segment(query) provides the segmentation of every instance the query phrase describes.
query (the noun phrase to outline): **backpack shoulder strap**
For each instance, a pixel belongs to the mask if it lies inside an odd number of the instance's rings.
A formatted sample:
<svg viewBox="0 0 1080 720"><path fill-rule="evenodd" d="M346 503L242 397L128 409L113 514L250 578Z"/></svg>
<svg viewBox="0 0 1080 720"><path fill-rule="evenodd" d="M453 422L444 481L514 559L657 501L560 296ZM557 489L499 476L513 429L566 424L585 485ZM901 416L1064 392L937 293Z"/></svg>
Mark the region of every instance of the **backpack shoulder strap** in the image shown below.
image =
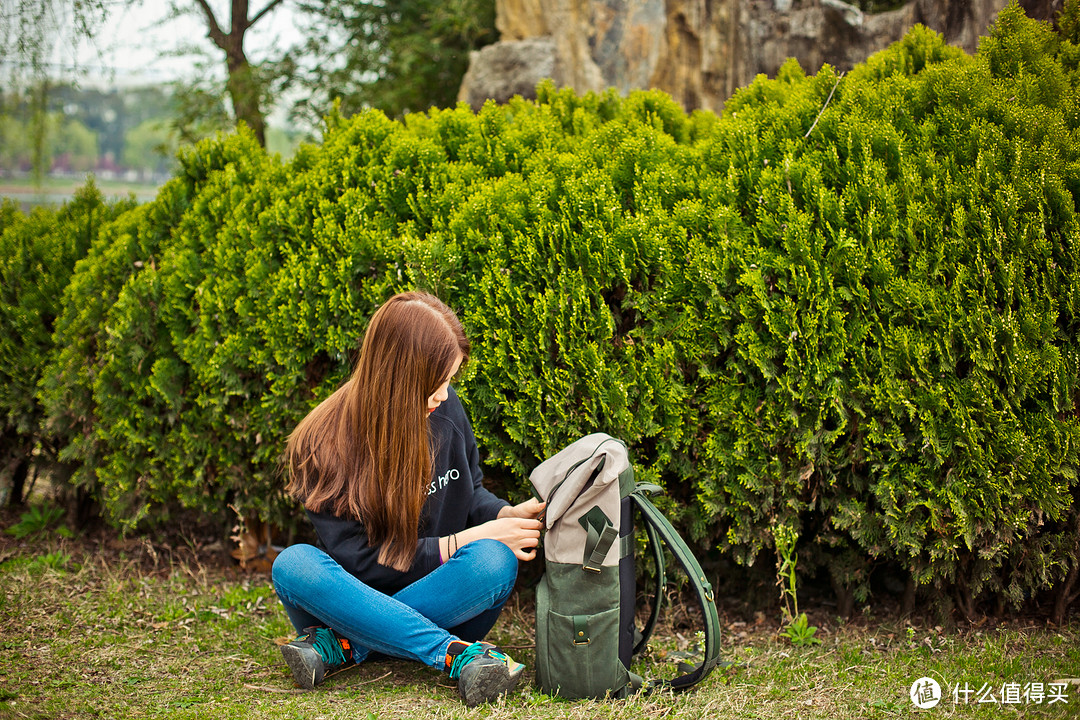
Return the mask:
<svg viewBox="0 0 1080 720"><path fill-rule="evenodd" d="M636 641L632 654L636 656L644 650L658 620L662 607L664 596L663 590L667 583L665 557L663 549L664 545L654 525L646 520L644 526L647 534L649 547L656 566L656 576L650 615L640 632L640 636ZM640 483L635 486L632 492L653 495L663 493L663 489L656 485L644 483Z"/></svg>
<svg viewBox="0 0 1080 720"><path fill-rule="evenodd" d="M650 541L657 555L662 555L662 544L655 542L658 538L666 545L688 576L703 612L705 631L704 661L688 672L670 680L654 682L652 687L664 687L676 690L688 688L705 678L718 665L720 648L720 627L713 589L692 552L668 520L645 495L652 489L647 487L639 487L630 495L645 522ZM646 629L651 632L659 606L659 597L654 603L653 614ZM659 595L663 580L662 575L658 580L657 594ZM662 563L658 563L658 569L662 569Z"/></svg>

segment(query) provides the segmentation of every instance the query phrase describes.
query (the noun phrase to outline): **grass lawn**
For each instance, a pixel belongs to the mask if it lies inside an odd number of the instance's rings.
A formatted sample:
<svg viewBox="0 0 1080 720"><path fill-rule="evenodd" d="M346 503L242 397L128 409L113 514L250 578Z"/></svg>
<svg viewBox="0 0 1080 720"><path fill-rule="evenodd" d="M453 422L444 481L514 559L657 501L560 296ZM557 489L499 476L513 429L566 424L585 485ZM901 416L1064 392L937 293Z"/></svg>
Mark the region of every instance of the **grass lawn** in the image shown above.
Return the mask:
<svg viewBox="0 0 1080 720"><path fill-rule="evenodd" d="M844 622L824 611L809 613L822 644L798 649L777 636L772 610L746 622L726 616L723 655L737 666L715 672L693 691L606 702L555 700L535 690L531 674L506 701L469 710L459 700L453 682L440 673L402 661L372 662L336 675L311 693L295 688L277 647L293 634L265 573L246 573L183 548L176 550L139 539L63 538L51 531L20 542L5 534L0 543L0 718L489 718L886 718L922 715L928 718L1080 718L1080 688L1068 679L1080 677L1080 619L1074 614L1069 626L1057 628L1024 618L950 630L886 617ZM528 590L515 595L492 635L517 658L532 667L532 614ZM650 677L674 674L669 658L688 644L676 631L680 610L673 610L637 670ZM908 695L914 681L926 675L943 686L943 700L934 709L916 709Z"/></svg>

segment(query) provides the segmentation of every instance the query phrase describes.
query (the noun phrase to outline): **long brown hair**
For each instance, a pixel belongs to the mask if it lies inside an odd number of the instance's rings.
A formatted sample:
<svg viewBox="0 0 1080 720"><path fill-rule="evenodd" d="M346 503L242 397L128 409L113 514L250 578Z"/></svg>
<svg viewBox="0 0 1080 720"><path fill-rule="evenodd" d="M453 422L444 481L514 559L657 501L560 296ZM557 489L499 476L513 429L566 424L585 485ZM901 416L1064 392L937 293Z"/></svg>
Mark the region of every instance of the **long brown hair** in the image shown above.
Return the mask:
<svg viewBox="0 0 1080 720"><path fill-rule="evenodd" d="M363 522L371 545L379 547L378 563L404 571L411 565L417 547L419 519L432 473L433 458L428 431L427 400L447 379L459 355L465 363L471 348L457 317L445 304L430 294L412 292L395 295L375 312L365 333L359 359L350 380L306 416L288 438L285 457L290 476L286 491L312 512L327 512Z"/></svg>

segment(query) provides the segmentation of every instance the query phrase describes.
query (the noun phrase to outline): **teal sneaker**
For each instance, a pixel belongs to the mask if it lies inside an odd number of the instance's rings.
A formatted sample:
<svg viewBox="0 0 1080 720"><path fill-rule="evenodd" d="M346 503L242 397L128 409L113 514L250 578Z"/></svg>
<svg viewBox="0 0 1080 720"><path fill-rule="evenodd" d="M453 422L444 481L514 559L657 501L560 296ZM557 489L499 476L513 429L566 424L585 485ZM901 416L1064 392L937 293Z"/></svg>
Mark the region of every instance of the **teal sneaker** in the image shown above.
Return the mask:
<svg viewBox="0 0 1080 720"><path fill-rule="evenodd" d="M461 641L454 641L448 650L447 662L450 678L458 680L458 692L468 707L474 707L482 703L491 702L509 693L516 685L525 668L524 664L518 663L490 643L479 642L468 644Z"/></svg>
<svg viewBox="0 0 1080 720"><path fill-rule="evenodd" d="M305 629L304 633L289 643L281 647L282 654L292 673L295 681L302 689L309 690L320 684L331 674L353 665L351 646L347 639L339 636L327 627L310 627Z"/></svg>

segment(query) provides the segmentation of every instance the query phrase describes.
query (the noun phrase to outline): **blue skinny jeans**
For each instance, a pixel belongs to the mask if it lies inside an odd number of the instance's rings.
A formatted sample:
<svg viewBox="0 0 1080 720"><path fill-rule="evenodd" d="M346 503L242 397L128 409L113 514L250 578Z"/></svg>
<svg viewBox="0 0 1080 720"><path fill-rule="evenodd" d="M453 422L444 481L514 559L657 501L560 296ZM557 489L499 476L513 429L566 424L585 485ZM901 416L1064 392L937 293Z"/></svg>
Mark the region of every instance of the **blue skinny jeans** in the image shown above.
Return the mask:
<svg viewBox="0 0 1080 720"><path fill-rule="evenodd" d="M393 657L416 660L441 671L445 669L445 658L449 643L458 639L470 642L481 640L493 626L516 581L519 563L513 552L499 540L481 539L464 545L448 561L424 577L391 596L370 587L345 570L323 550L304 544L289 546L278 555L273 564L272 577L277 594L298 633L311 626L328 627L349 640L353 648L353 660L359 664L373 651Z"/></svg>

